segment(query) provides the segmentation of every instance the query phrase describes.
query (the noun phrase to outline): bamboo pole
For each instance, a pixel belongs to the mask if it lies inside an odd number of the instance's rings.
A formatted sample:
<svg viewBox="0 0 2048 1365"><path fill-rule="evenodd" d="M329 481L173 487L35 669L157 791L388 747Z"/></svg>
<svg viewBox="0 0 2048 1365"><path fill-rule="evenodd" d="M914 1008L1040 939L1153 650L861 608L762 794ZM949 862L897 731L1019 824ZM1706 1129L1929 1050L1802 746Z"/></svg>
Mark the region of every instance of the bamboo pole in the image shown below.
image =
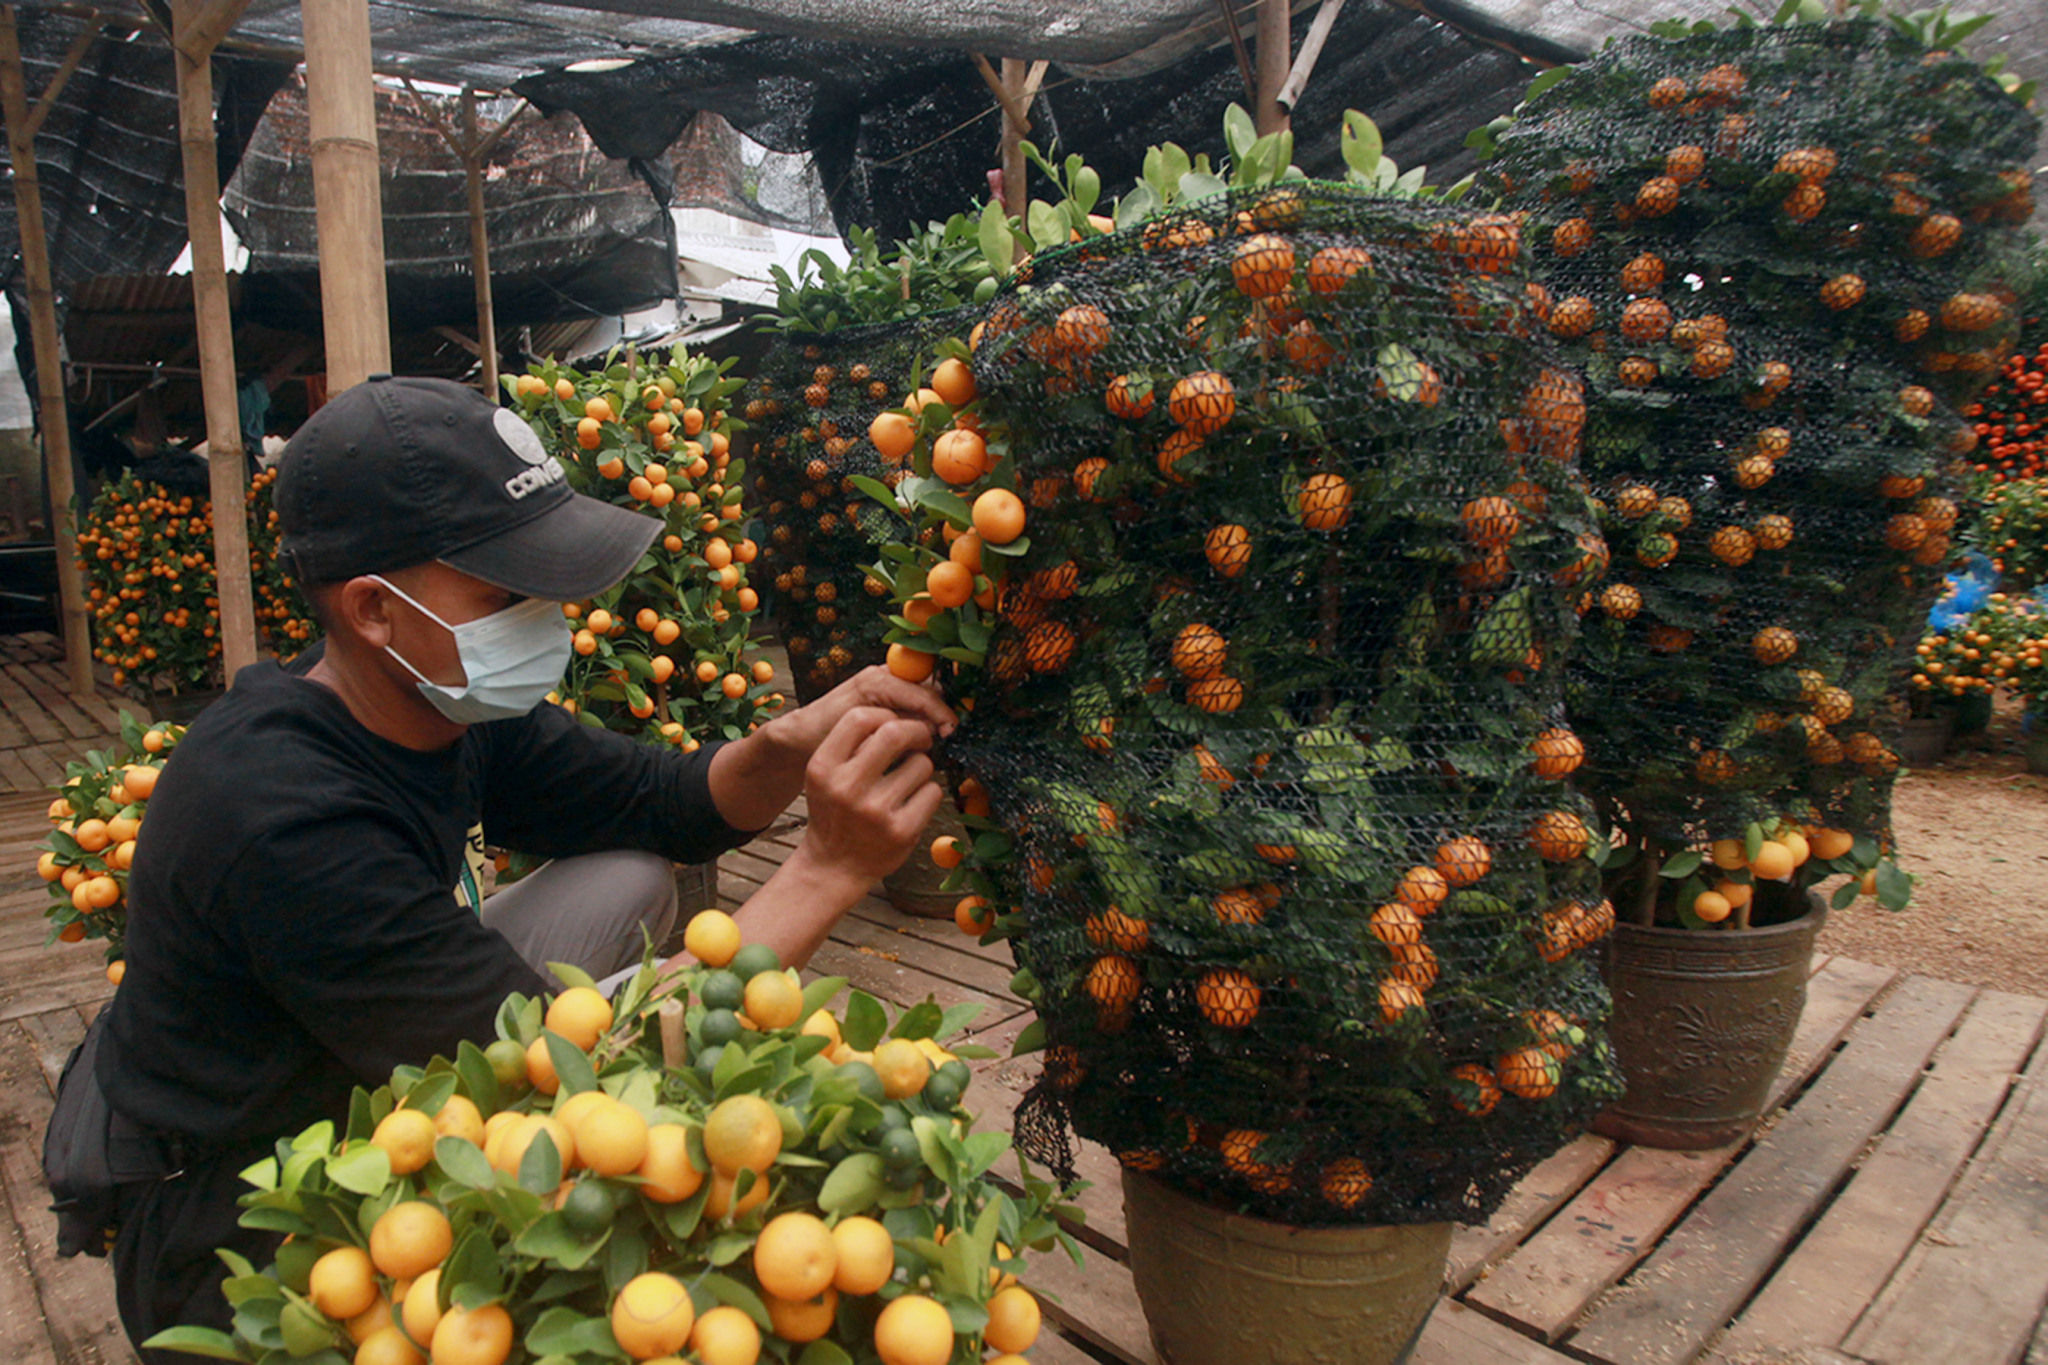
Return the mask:
<svg viewBox="0 0 2048 1365"><path fill-rule="evenodd" d="M19 240L37 375L39 412L51 513L59 596L61 632L65 648L67 682L74 695L92 695L94 684L88 616L82 572L78 564L76 491L53 285L33 139L65 80L82 59L97 17L86 17L87 29L31 115L13 6L0 6L0 114L5 118L14 185Z"/></svg>
<svg viewBox="0 0 2048 1365"><path fill-rule="evenodd" d="M302 12L328 386L330 396L391 367L375 105L367 0L306 0Z"/></svg>
<svg viewBox="0 0 2048 1365"><path fill-rule="evenodd" d="M1288 111L1280 103L1280 95L1288 80L1291 63L1290 0L1260 0L1257 21L1257 102L1255 118L1258 133L1263 136L1287 130L1290 125Z"/></svg>
<svg viewBox="0 0 2048 1365"><path fill-rule="evenodd" d="M462 94L463 161L469 220L481 366L480 385L485 396L495 402L499 400L498 361L491 272L483 186L483 157L476 115L476 91L466 88Z"/></svg>
<svg viewBox="0 0 2048 1365"><path fill-rule="evenodd" d="M1026 64L1022 59L1004 58L1001 63L1001 78L1005 116L1000 148L1005 213L1010 217L1023 220L1028 206L1027 182L1029 165L1021 146L1029 129L1029 104L1018 100L1026 74Z"/></svg>
<svg viewBox="0 0 2048 1365"><path fill-rule="evenodd" d="M239 670L256 662L256 633L246 515L247 473L235 374L235 350L221 235L211 62L213 34L226 33L249 1L241 0L174 0L173 16L183 176L192 260L191 276L207 431L209 478L224 677L231 682Z"/></svg>

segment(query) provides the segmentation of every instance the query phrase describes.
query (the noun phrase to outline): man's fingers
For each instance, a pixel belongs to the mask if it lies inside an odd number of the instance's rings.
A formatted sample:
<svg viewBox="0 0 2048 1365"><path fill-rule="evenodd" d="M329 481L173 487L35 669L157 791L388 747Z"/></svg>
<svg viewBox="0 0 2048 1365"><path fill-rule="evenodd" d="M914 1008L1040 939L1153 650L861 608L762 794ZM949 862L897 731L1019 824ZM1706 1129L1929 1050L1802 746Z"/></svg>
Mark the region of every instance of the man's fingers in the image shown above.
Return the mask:
<svg viewBox="0 0 2048 1365"><path fill-rule="evenodd" d="M870 732L847 763L848 775L867 785L877 784L906 754L927 752L935 742L932 727L922 720L895 718Z"/></svg>
<svg viewBox="0 0 2048 1365"><path fill-rule="evenodd" d="M914 844L918 836L929 824L944 799L944 792L937 784L928 782L899 807L896 818L902 822L896 827L902 838Z"/></svg>
<svg viewBox="0 0 2048 1365"><path fill-rule="evenodd" d="M867 702L886 706L907 717L921 717L945 734L957 723L957 716L930 685L910 683L890 673L886 667L872 666L861 674L862 691Z"/></svg>
<svg viewBox="0 0 2048 1365"><path fill-rule="evenodd" d="M912 752L884 774L874 788L878 798L891 807L901 804L921 785L929 781L935 769L930 758L921 752Z"/></svg>
<svg viewBox="0 0 2048 1365"><path fill-rule="evenodd" d="M879 706L869 707L854 707L841 716L814 752L812 762L835 766L847 764L867 739L882 727L900 719L894 711Z"/></svg>

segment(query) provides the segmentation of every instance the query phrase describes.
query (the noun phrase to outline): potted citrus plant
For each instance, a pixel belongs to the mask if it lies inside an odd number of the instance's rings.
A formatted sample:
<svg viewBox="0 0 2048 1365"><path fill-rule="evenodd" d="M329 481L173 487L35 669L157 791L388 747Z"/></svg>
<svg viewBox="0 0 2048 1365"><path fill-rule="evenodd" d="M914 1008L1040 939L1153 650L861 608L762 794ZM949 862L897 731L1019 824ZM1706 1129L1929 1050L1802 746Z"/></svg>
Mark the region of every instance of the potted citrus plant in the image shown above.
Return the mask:
<svg viewBox="0 0 2048 1365"><path fill-rule="evenodd" d="M691 753L707 740L740 738L783 706L772 663L751 652L759 596L748 578L760 548L745 534L744 461L734 455L731 438L744 426L729 410L742 381L725 377L732 362L716 362L676 346L666 359L614 354L589 372L548 361L504 380L511 401L566 469L573 488L660 520L663 532L631 575L604 593L563 608L575 627L574 652L561 684L548 698L586 723ZM686 910L717 903L717 864L678 867L678 894ZM527 861L514 854L504 872L517 876Z"/></svg>
<svg viewBox="0 0 2048 1365"><path fill-rule="evenodd" d="M53 828L38 850L36 872L49 889L49 942L75 943L102 938L109 982L118 987L125 973L126 885L138 835L159 775L185 728L168 722L145 724L124 710L120 717L120 743L111 752L89 751L84 760L67 763L66 776L47 812Z"/></svg>
<svg viewBox="0 0 2048 1365"><path fill-rule="evenodd" d="M1601 864L1622 922L1613 950L1617 1045L1631 1092L1605 1123L1635 1141L1711 1146L1748 1128L1793 1035L1822 906L1805 894L1821 878L1844 873L1899 909L1911 883L1889 860L1889 793L1900 762L1888 721L1953 545L1960 464L1978 438L1956 409L2003 362L2018 323L2004 276L2032 201L2024 165L2035 127L2019 99L1952 46L1974 26L1930 12L1887 26L1871 19L1730 29L1677 25L1618 43L1580 67L1545 75L1515 118L1487 131L1495 153L1485 182L1526 218L1554 334L1588 388L1587 462L1614 557L1606 584L1579 599L1587 629L1571 665L1570 712L1589 749L1581 781L1609 833Z"/></svg>
<svg viewBox="0 0 2048 1365"><path fill-rule="evenodd" d="M1581 952L1610 922L1589 852L1588 813L1563 783L1585 751L1557 715L1573 585L1597 574L1603 553L1573 460L1584 410L1577 382L1547 364L1514 221L1378 191L1383 166L1365 120L1351 119L1344 144L1361 185L1320 185L1288 176L1290 140L1228 127L1236 187L1162 153L1123 230L1058 248L1049 229L983 318L929 362L971 370L975 402L919 408L904 479L868 490L913 529L875 568L892 582L890 667L906 678L939 677L970 715L950 750L968 836L953 848L963 930L1010 940L1042 1017L1021 1046L1044 1046L1045 1071L1017 1118L1052 1149L1066 1124L1113 1151L1123 1170L1133 1272L1162 1358L1178 1362L1310 1359L1395 1360L1412 1344L1436 1299L1452 1220L1475 1219L1614 1090L1598 975Z"/></svg>
<svg viewBox="0 0 2048 1365"><path fill-rule="evenodd" d="M77 541L92 617L94 659L110 667L112 681L146 700L164 717L188 722L224 688L211 500L140 479L131 469L102 488L89 507ZM317 623L277 558L278 530L270 492L276 472L266 469L252 476L246 496L252 587L259 646L285 659L296 655L317 636Z"/></svg>
<svg viewBox="0 0 2048 1365"><path fill-rule="evenodd" d="M1021 1169L1012 1195L989 1174L1011 1149L1005 1134L975 1132L963 1102L972 1047L949 1051L935 1040L964 1026L972 1009L919 1005L892 1021L879 1001L855 991L835 1013L843 978L800 984L762 945L741 945L734 921L714 910L692 920L688 933L701 964L664 974L650 964L611 1002L581 980L550 1000L508 998L494 1043L395 1071L388 1086L355 1092L348 1116L278 1140L275 1156L249 1169L243 1224L286 1235L269 1266L230 1256L233 1331L174 1327L147 1345L242 1362L280 1358L416 1365L430 1358L493 1365L515 1359L694 1360L730 1365L938 1365L986 1350L1025 1352L1041 1330L1037 1298L1017 1283L1031 1249L1079 1254L1054 1218L1059 1191Z"/></svg>

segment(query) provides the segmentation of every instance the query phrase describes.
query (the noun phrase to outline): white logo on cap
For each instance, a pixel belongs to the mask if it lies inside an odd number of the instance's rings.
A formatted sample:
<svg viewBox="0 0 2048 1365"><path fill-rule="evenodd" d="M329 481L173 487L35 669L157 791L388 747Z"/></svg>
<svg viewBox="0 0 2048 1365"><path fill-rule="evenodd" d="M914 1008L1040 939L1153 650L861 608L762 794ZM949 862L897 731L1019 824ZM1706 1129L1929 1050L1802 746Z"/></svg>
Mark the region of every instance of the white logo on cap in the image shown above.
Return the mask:
<svg viewBox="0 0 2048 1365"><path fill-rule="evenodd" d="M548 454L540 440L526 422L507 409L499 408L493 413L493 425L501 440L530 467L506 480L504 487L513 500L520 500L537 490L562 481L566 476L566 470Z"/></svg>
<svg viewBox="0 0 2048 1365"><path fill-rule="evenodd" d="M501 440L528 465L540 465L550 459L540 440L525 421L506 408L497 408L493 415L493 425Z"/></svg>

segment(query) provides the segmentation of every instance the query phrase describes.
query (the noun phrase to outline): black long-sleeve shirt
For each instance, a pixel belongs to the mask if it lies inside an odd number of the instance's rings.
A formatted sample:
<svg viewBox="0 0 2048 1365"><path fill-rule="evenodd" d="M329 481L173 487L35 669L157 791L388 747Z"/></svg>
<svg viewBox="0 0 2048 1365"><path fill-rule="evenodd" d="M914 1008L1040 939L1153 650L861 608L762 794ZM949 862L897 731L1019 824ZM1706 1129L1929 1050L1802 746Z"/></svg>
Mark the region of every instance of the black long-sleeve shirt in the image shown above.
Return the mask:
<svg viewBox="0 0 2048 1365"><path fill-rule="evenodd" d="M344 1112L351 1086L382 1084L394 1066L452 1054L459 1040L490 1041L496 1009L509 992L541 993L549 985L454 896L467 833L480 821L490 842L552 857L624 847L654 851L680 862L703 862L747 839L718 814L707 781L713 745L686 756L593 728L546 703L522 718L473 726L450 749L420 753L371 734L330 689L297 675L272 663L247 667L183 738L150 800L128 885L127 973L114 1001L97 1071L112 1107L147 1126L221 1143L281 1135Z"/></svg>

